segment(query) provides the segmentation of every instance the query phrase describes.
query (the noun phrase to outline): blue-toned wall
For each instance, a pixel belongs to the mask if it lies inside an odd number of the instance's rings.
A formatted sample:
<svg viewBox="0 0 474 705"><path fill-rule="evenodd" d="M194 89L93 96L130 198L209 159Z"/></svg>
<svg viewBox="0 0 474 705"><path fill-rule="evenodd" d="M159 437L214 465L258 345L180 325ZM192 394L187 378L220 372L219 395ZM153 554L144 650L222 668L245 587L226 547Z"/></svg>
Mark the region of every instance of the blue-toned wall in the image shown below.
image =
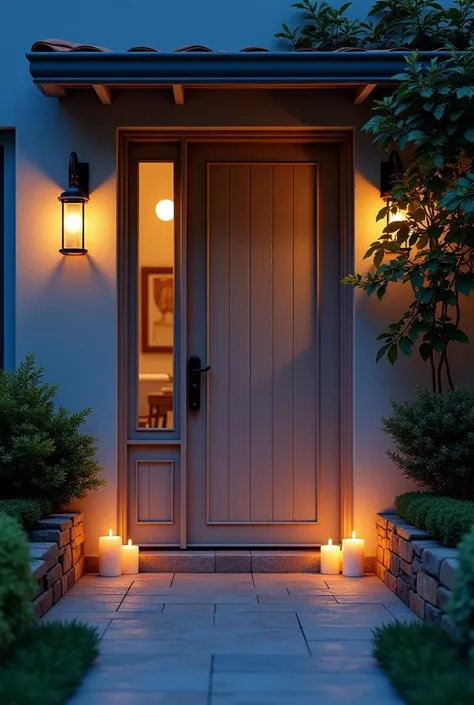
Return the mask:
<svg viewBox="0 0 474 705"><path fill-rule="evenodd" d="M116 374L116 131L119 126L222 125L309 125L354 127L356 163L356 222L355 245L358 267L369 242L380 232L374 222L379 206L379 169L382 156L358 130L370 114L370 105L353 106L351 93L271 92L191 92L184 106L174 106L170 94L116 94L112 106L103 106L91 92L61 101L45 98L32 83L24 55L34 41L51 37L96 44L120 51L134 45L150 45L165 50L191 43L206 44L213 48L234 50L250 44L278 48L272 36L283 20L292 23L288 0L243 0L233 4L219 0L184 0L175 3L158 0L83 0L72 7L56 0L40 3L28 0L3 7L0 34L0 65L2 69L2 98L0 102L0 128L16 128L16 209L17 247L16 294L16 362L31 350L36 352L50 379L60 384L60 402L74 408L90 406L95 410L88 426L100 441L100 456L108 486L83 502L87 525L86 554L97 554L97 536L116 524ZM375 555L374 516L391 504L394 493L408 486L383 455L387 444L379 431L380 417L387 409L390 395L401 399L412 392L420 365L404 360L395 370L374 362L377 345L374 338L390 308L399 309L400 299L395 297L381 305L357 296L355 330L355 444L354 449L355 529L367 537L369 553ZM57 197L65 185L68 156L73 148L91 167L92 198L88 206L88 258L65 258L58 254L60 230ZM366 11L368 2L355 2L354 13ZM422 367L424 377L428 383L428 371Z"/></svg>

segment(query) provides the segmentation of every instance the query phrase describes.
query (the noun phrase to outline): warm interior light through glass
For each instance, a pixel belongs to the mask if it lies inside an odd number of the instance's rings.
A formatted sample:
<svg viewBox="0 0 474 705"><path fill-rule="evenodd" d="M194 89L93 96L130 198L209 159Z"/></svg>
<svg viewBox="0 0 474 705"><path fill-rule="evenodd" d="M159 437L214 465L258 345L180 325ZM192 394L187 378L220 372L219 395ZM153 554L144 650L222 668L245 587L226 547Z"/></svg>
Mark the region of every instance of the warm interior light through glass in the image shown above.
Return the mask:
<svg viewBox="0 0 474 705"><path fill-rule="evenodd" d="M174 323L175 293L174 268L175 260L174 179L174 162L139 162L138 217L138 305L137 328L138 378L137 382L138 394L137 426L141 429L170 429L175 427L174 400L175 377L174 372L174 345L175 327Z"/></svg>
<svg viewBox="0 0 474 705"><path fill-rule="evenodd" d="M162 199L156 204L155 211L157 217L162 221L167 222L173 220L174 216L174 204L172 200L166 199Z"/></svg>
<svg viewBox="0 0 474 705"><path fill-rule="evenodd" d="M83 215L83 203L76 203L66 202L64 205L64 249L77 248L82 248Z"/></svg>

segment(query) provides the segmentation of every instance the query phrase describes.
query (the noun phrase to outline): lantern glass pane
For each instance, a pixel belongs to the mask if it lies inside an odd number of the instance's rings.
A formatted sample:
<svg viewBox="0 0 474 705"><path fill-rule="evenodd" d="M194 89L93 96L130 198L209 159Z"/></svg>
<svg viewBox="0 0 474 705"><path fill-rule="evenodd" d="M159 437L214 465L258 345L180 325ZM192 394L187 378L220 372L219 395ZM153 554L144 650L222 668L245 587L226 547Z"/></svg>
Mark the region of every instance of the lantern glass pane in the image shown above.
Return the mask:
<svg viewBox="0 0 474 705"><path fill-rule="evenodd" d="M63 211L64 243L63 245L64 249L78 249L83 247L82 241L83 235L83 203L79 202L65 202Z"/></svg>

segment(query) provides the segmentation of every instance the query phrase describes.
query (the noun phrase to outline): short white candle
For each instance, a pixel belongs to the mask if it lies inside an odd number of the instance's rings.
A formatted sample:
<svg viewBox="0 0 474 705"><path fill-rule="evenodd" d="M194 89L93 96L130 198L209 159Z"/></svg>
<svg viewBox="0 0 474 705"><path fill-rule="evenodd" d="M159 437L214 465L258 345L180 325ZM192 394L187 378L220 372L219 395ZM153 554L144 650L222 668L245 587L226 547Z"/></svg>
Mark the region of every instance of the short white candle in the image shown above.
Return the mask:
<svg viewBox="0 0 474 705"><path fill-rule="evenodd" d="M139 547L136 545L132 545L132 540L128 539L128 544L122 546L122 574L128 575L131 574L137 574L139 571Z"/></svg>
<svg viewBox="0 0 474 705"><path fill-rule="evenodd" d="M365 539L356 538L356 534L354 530L352 533L352 538L343 539L342 554L343 569L342 571L344 576L351 577L359 577L364 575L365 551Z"/></svg>
<svg viewBox="0 0 474 705"><path fill-rule="evenodd" d="M339 574L340 570L340 545L333 545L332 539L329 539L327 545L321 545L321 574Z"/></svg>
<svg viewBox="0 0 474 705"><path fill-rule="evenodd" d="M119 536L114 536L111 528L108 536L103 536L99 537L99 572L100 576L109 577L115 577L121 575L122 538Z"/></svg>

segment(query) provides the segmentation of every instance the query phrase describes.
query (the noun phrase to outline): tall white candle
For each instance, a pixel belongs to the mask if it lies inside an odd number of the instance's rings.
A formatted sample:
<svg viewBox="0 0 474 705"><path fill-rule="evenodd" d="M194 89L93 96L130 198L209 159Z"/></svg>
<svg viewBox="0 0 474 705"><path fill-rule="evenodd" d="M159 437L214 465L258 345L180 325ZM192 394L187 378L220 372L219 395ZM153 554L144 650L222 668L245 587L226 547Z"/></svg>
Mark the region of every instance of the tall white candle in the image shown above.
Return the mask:
<svg viewBox="0 0 474 705"><path fill-rule="evenodd" d="M340 570L340 545L333 545L332 539L328 539L328 545L321 545L321 574L339 574Z"/></svg>
<svg viewBox="0 0 474 705"><path fill-rule="evenodd" d="M365 549L365 539L356 538L356 534L354 530L352 533L352 538L343 539L342 553L343 569L342 571L344 576L351 577L359 577L364 575Z"/></svg>
<svg viewBox="0 0 474 705"><path fill-rule="evenodd" d="M121 566L122 538L119 536L114 536L111 528L108 536L103 536L99 537L99 572L100 576L111 577L121 576Z"/></svg>
<svg viewBox="0 0 474 705"><path fill-rule="evenodd" d="M139 571L139 547L135 545L132 545L132 540L128 539L128 544L122 546L122 574L128 575L129 574L137 574Z"/></svg>

